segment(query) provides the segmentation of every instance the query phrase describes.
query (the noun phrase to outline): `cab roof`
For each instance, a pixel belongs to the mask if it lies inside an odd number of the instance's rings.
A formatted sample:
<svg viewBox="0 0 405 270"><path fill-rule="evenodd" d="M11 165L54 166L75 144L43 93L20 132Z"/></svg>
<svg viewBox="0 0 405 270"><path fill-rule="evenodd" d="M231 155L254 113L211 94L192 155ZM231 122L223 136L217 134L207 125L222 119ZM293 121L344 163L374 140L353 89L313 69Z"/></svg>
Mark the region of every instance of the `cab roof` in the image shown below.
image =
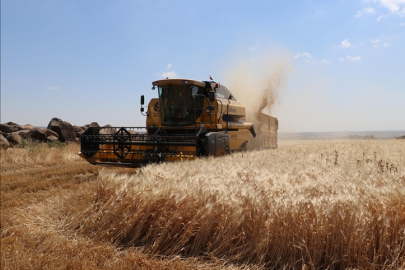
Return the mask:
<svg viewBox="0 0 405 270"><path fill-rule="evenodd" d="M178 78L174 79L164 79L153 81L152 84L153 86L166 85L170 84L175 85L185 85L189 84L190 85L194 85L202 87L205 87L205 83L201 81L190 79L181 78Z"/></svg>

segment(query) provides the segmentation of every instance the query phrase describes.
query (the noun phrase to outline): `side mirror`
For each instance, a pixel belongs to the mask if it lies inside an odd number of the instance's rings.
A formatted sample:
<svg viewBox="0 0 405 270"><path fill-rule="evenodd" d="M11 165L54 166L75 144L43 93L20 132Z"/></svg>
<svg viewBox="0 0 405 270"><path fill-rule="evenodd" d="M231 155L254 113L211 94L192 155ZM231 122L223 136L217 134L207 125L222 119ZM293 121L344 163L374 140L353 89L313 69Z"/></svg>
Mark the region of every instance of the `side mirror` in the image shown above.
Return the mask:
<svg viewBox="0 0 405 270"><path fill-rule="evenodd" d="M214 102L215 100L215 93L216 92L213 91L209 92L209 100L210 102Z"/></svg>
<svg viewBox="0 0 405 270"><path fill-rule="evenodd" d="M144 112L144 107L143 109L144 101L144 95L141 95L141 101L140 99L141 105L141 109L140 107L141 114L145 116L148 115L148 111L145 115Z"/></svg>

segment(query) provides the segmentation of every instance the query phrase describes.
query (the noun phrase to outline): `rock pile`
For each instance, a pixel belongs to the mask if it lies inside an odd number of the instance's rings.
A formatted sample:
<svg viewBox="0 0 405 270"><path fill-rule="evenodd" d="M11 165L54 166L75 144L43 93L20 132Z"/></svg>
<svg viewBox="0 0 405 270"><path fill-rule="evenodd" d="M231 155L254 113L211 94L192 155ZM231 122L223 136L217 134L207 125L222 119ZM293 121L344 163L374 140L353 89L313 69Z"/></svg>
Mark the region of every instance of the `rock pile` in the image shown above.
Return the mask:
<svg viewBox="0 0 405 270"><path fill-rule="evenodd" d="M82 126L71 125L70 123L62 120L58 118L52 118L47 127L48 128L40 128L34 127L29 124L23 125L19 125L13 122L11 122L0 124L0 148L6 148L11 147L22 143L22 140L27 139L43 142L51 141L71 142L75 141L79 141L81 136L85 131L89 127L100 127L98 123L94 122L90 124ZM109 124L103 127L111 127Z"/></svg>

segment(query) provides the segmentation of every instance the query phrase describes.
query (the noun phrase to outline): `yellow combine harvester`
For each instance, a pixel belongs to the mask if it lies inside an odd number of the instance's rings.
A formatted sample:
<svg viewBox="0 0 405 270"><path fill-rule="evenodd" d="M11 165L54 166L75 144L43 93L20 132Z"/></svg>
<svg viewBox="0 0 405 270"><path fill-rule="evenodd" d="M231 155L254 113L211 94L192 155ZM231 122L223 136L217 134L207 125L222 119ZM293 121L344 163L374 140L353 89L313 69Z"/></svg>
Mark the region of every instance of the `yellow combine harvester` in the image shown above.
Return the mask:
<svg viewBox="0 0 405 270"><path fill-rule="evenodd" d="M78 154L92 164L119 165L135 167L153 162L173 161L193 159L205 156L217 156L224 155L233 151L241 151L246 150L249 144L257 148L277 148L277 119L261 113L257 114L253 122L247 122L245 108L242 103L238 102L227 88L213 81L199 81L187 79L166 79L154 81L152 89L157 89L159 98L152 99L149 103L146 113L144 111L144 96L141 96L141 111L146 117L146 127L126 127L112 128L90 127L81 135L81 152ZM146 133L135 132L136 129L144 129Z"/></svg>

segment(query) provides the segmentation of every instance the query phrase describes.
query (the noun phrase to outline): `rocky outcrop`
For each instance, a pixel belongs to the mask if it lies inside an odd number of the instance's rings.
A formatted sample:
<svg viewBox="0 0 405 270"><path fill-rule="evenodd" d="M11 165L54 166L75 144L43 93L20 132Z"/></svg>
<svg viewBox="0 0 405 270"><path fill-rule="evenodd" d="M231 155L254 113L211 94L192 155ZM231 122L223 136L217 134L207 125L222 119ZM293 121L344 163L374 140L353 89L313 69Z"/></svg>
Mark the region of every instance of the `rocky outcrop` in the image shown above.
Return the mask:
<svg viewBox="0 0 405 270"><path fill-rule="evenodd" d="M405 135L397 137L397 139L405 139Z"/></svg>
<svg viewBox="0 0 405 270"><path fill-rule="evenodd" d="M28 124L24 125L19 125L19 130L32 130L34 127L32 125Z"/></svg>
<svg viewBox="0 0 405 270"><path fill-rule="evenodd" d="M6 138L1 134L0 135L0 148L7 149L10 145L10 144Z"/></svg>
<svg viewBox="0 0 405 270"><path fill-rule="evenodd" d="M82 134L83 134L85 130L81 127L74 125L73 128L74 126L76 138L80 138Z"/></svg>
<svg viewBox="0 0 405 270"><path fill-rule="evenodd" d="M48 125L48 129L49 129L57 133L61 142L64 142L75 141L76 136L74 127L69 123L58 118L52 118L52 119Z"/></svg>
<svg viewBox="0 0 405 270"><path fill-rule="evenodd" d="M35 128L29 131L29 137L34 140L42 141L46 141L48 136L47 137L46 130L47 129L39 128Z"/></svg>
<svg viewBox="0 0 405 270"><path fill-rule="evenodd" d="M20 144L22 143L22 139L18 133L18 131L16 132L8 133L4 136L11 145L15 145Z"/></svg>
<svg viewBox="0 0 405 270"><path fill-rule="evenodd" d="M86 130L83 130L77 133L76 134L76 138L80 138L85 131Z"/></svg>
<svg viewBox="0 0 405 270"><path fill-rule="evenodd" d="M46 129L47 138L48 137L53 136L57 138L58 140L59 136L56 132L55 132L49 129Z"/></svg>
<svg viewBox="0 0 405 270"><path fill-rule="evenodd" d="M34 127L30 124L23 125L19 125L13 122L9 122L0 124L1 148L8 148L23 143L23 140L31 140L44 142L48 141L55 142L53 141L69 142L74 141L79 142L83 133L90 127L100 128L100 134L116 134L117 129L108 124L102 127L96 122L81 126L72 125L68 122L62 120L58 118L52 118L48 125L48 128L42 128ZM128 129L129 134L137 134L136 131Z"/></svg>
<svg viewBox="0 0 405 270"><path fill-rule="evenodd" d="M21 138L22 139L28 139L30 138L29 135L30 130L21 130L14 132L19 135Z"/></svg>
<svg viewBox="0 0 405 270"><path fill-rule="evenodd" d="M11 133L19 130L19 125L15 123L11 122L6 123L0 124L0 131L4 132L5 133Z"/></svg>
<svg viewBox="0 0 405 270"><path fill-rule="evenodd" d="M86 126L90 127L100 127L100 126L97 122L93 122L89 125Z"/></svg>
<svg viewBox="0 0 405 270"><path fill-rule="evenodd" d="M74 125L73 127L74 127L76 133L84 130L82 127Z"/></svg>
<svg viewBox="0 0 405 270"><path fill-rule="evenodd" d="M48 141L53 142L58 141L58 137L54 136L50 135L52 136L48 136L47 139Z"/></svg>
<svg viewBox="0 0 405 270"><path fill-rule="evenodd" d="M112 128L112 126L108 124L104 126L103 127L100 131L100 134L114 134L118 131L114 128Z"/></svg>

